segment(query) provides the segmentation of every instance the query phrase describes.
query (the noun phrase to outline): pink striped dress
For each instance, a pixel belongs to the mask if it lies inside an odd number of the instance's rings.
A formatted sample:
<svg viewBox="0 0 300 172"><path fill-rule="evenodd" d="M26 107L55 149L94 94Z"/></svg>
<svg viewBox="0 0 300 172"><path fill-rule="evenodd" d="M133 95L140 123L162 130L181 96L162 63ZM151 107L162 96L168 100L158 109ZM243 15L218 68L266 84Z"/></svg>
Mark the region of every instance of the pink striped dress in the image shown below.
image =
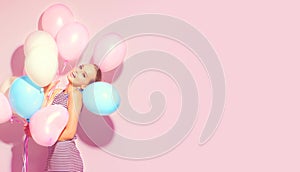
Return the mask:
<svg viewBox="0 0 300 172"><path fill-rule="evenodd" d="M48 156L47 167L46 171L63 171L82 172L83 170L83 163L79 152L76 146L75 140L76 138L75 136L73 139L65 141L60 141L56 142L53 146L48 147ZM63 90L62 92L56 95L52 104L59 104L67 108L68 96L68 94L65 94Z"/></svg>

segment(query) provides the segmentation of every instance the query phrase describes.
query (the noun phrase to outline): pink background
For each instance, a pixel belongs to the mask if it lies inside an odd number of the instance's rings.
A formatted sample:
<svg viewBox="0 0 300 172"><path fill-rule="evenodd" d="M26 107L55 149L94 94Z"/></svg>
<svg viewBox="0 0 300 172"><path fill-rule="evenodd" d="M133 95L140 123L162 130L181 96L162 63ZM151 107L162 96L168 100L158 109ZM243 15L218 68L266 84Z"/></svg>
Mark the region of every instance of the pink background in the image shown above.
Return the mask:
<svg viewBox="0 0 300 172"><path fill-rule="evenodd" d="M20 59L14 59L15 55L29 33L36 30L39 17L47 7L57 2L63 3L70 7L77 19L88 27L91 36L95 35L102 28L119 19L134 15L149 13L164 14L178 18L187 22L199 30L210 42L219 56L224 69L226 82L226 103L223 119L213 138L206 144L201 146L197 143L210 107L211 91L208 77L203 67L192 54L175 42L157 37L141 37L128 41L128 52L126 58L140 51L147 49L153 49L164 50L177 56L188 67L197 83L200 98L198 119L192 131L180 145L168 153L153 159L136 161L118 158L88 144L79 138L78 145L84 160L85 171L91 172L102 171L183 171L250 171L299 171L300 145L299 133L300 129L300 113L298 104L300 95L299 68L299 51L300 29L299 18L300 14L298 1L294 0L279 1L263 0L243 1L233 0L223 1L219 0L205 1L176 1L170 0L160 1L156 0L143 2L136 0L85 1L81 0L71 1L15 1L1 0L0 5L0 82L15 73L20 73L19 69L10 67L15 63L19 64ZM129 91L132 106L138 111L148 111L150 106L146 97L153 90L161 90L166 96L168 107L166 112L162 118L154 124L142 127L128 123L117 114L110 116L116 131L129 138L144 139L158 136L172 127L178 116L180 97L175 84L167 77L158 73L151 72L138 77ZM22 124L0 124L0 171L20 171L22 146ZM29 154L30 162L29 167L30 171L42 171L44 163L43 155L47 150L37 145L31 140ZM150 75L155 75L155 82L162 85L143 84Z"/></svg>

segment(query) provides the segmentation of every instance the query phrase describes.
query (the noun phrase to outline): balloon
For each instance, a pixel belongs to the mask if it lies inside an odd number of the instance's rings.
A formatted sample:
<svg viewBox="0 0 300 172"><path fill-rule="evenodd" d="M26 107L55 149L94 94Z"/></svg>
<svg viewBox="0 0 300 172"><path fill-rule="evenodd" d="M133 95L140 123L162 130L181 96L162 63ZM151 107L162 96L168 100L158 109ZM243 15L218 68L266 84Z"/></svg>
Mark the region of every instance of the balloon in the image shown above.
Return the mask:
<svg viewBox="0 0 300 172"><path fill-rule="evenodd" d="M44 12L41 17L41 21L42 29L50 34L55 38L59 30L65 25L74 21L73 15L70 9L64 5L62 4L56 4L47 8Z"/></svg>
<svg viewBox="0 0 300 172"><path fill-rule="evenodd" d="M51 105L44 108L43 108L34 114L30 120L30 121L29 125L32 137L35 141L37 143L43 146L51 146L55 143L68 122L69 115L67 109L60 105Z"/></svg>
<svg viewBox="0 0 300 172"><path fill-rule="evenodd" d="M34 82L41 87L45 87L47 85L52 82L57 72L58 66L58 55L56 51L51 51L50 49L43 47L37 47L33 49L32 49L28 55L25 60L25 69L26 73L31 79Z"/></svg>
<svg viewBox="0 0 300 172"><path fill-rule="evenodd" d="M120 65L123 61L126 53L126 44L123 42L119 42L122 40L121 37L116 34L110 34L105 36L97 42L94 51L93 55L93 59L94 63L100 65L100 69L104 72L106 72L114 69ZM101 58L104 57L103 61L100 61Z"/></svg>
<svg viewBox="0 0 300 172"><path fill-rule="evenodd" d="M0 93L0 124L3 123L4 123L10 120L12 116L12 111L9 103L7 99L4 94Z"/></svg>
<svg viewBox="0 0 300 172"><path fill-rule="evenodd" d="M57 44L59 52L59 53L64 60L69 61L74 60L78 58L80 58L79 57L86 45L88 41L88 32L86 28L81 24L77 22L75 22L64 26L58 33L56 39Z"/></svg>
<svg viewBox="0 0 300 172"><path fill-rule="evenodd" d="M120 97L117 91L111 84L103 82L94 82L86 87L83 92L83 102L85 106L90 112L104 116L113 113L119 107L120 101Z"/></svg>
<svg viewBox="0 0 300 172"><path fill-rule="evenodd" d="M58 52L58 49L56 43L54 39L49 33L42 31L36 31L29 34L29 35L26 39L24 45L24 52L25 56L28 56L31 51L32 50L37 47L40 47L47 48L50 50L54 52Z"/></svg>
<svg viewBox="0 0 300 172"><path fill-rule="evenodd" d="M10 89L9 94L9 100L10 104L15 112L20 116L26 119L30 119L33 114L41 108L44 98L44 94L43 89L31 81L28 76L22 76L24 77L17 78L13 83Z"/></svg>

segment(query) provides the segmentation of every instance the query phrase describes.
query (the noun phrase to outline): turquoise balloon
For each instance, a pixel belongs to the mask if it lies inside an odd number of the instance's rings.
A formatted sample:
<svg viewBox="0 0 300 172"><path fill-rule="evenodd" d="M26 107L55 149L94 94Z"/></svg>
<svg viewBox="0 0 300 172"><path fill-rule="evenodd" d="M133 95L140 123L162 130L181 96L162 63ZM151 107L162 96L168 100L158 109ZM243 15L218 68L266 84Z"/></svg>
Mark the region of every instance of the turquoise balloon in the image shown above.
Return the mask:
<svg viewBox="0 0 300 172"><path fill-rule="evenodd" d="M24 77L17 78L13 83L10 89L9 94L9 98L10 104L15 112L20 116L26 119L30 119L32 115L40 109L43 103L44 98L44 94L43 89L31 81L28 76L22 76Z"/></svg>
<svg viewBox="0 0 300 172"><path fill-rule="evenodd" d="M86 87L83 92L83 102L86 108L91 112L98 115L105 116L110 114L117 110L120 104L120 97L117 91L111 84L104 82L94 82Z"/></svg>

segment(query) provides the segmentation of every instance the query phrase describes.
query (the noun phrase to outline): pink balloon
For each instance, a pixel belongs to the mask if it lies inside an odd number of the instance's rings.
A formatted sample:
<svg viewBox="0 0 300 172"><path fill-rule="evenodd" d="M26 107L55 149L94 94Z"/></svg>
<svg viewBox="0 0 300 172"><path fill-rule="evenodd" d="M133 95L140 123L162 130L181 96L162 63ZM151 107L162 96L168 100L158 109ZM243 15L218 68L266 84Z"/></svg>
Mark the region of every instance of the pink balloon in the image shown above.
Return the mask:
<svg viewBox="0 0 300 172"><path fill-rule="evenodd" d="M74 21L73 15L70 9L66 6L62 4L56 4L47 8L44 12L41 17L42 23L41 21L42 29L45 31L49 33L55 38L55 37L60 29L65 25Z"/></svg>
<svg viewBox="0 0 300 172"><path fill-rule="evenodd" d="M77 22L74 22L64 26L58 33L56 39L57 44L59 52L62 58L68 61L78 59L85 47L88 41L88 32L85 26Z"/></svg>
<svg viewBox="0 0 300 172"><path fill-rule="evenodd" d="M126 53L126 49L127 49L126 45L124 42L120 43L122 39L119 35L115 34L110 34L105 36L97 42L94 50L93 59L94 63L99 65L101 70L105 72L112 70L119 66L123 61Z"/></svg>
<svg viewBox="0 0 300 172"><path fill-rule="evenodd" d="M12 111L9 103L7 99L4 94L0 93L0 124L3 123L4 123L10 120L12 116Z"/></svg>
<svg viewBox="0 0 300 172"><path fill-rule="evenodd" d="M56 143L57 140L67 123L69 117L67 109L63 107L60 105L50 105L40 110L33 115L30 120L30 124L29 125L32 137L35 141L37 143L43 146L51 146Z"/></svg>

